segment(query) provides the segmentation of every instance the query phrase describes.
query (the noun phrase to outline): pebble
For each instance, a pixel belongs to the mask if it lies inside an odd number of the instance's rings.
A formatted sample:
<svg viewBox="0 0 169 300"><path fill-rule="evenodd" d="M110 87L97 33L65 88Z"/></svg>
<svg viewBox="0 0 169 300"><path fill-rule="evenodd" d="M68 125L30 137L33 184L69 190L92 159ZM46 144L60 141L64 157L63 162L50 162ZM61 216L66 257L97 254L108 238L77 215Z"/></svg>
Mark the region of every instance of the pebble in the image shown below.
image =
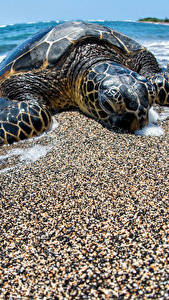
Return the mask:
<svg viewBox="0 0 169 300"><path fill-rule="evenodd" d="M35 145L52 145L49 152L34 162L22 163L13 168L18 159L11 158L5 162L8 171L0 174L0 233L0 299L169 299L169 212L168 208L169 192L169 137L168 132L169 120L164 121L162 125L165 135L158 137L148 137L108 130L95 121L75 111L60 113L57 117L59 125L53 132L49 132L41 138L0 148L0 155L5 155L11 149L19 147L23 149Z"/></svg>

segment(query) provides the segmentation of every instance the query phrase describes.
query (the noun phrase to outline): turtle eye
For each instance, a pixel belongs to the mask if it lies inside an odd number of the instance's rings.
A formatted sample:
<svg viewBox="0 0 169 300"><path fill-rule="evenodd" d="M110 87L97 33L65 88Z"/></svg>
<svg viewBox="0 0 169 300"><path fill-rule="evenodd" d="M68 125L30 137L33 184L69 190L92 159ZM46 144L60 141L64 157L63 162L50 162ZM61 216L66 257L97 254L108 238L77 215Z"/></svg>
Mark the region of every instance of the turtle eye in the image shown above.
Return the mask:
<svg viewBox="0 0 169 300"><path fill-rule="evenodd" d="M122 97L120 93L117 89L112 89L114 88L110 89L105 92L107 97L108 98L113 100L116 99L121 99Z"/></svg>
<svg viewBox="0 0 169 300"><path fill-rule="evenodd" d="M98 97L99 103L102 109L108 114L114 113L115 111L112 104L113 102L113 96L109 90L105 90L107 91L100 91L100 94L99 92Z"/></svg>
<svg viewBox="0 0 169 300"><path fill-rule="evenodd" d="M99 103L101 107L105 112L109 114L116 113L123 113L123 112L125 108L125 104L124 99L118 88L110 88L112 89L103 90L105 91L100 91L99 96Z"/></svg>

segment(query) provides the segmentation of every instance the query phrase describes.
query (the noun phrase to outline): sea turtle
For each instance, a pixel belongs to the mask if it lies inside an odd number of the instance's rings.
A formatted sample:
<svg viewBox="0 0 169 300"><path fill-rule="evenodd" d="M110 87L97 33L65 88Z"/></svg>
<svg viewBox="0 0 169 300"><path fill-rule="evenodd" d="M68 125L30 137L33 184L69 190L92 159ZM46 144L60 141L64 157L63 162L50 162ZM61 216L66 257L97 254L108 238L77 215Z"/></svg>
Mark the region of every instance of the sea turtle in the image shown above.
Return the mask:
<svg viewBox="0 0 169 300"><path fill-rule="evenodd" d="M132 39L112 29L96 24L81 22L66 22L54 27L46 28L29 38L14 50L0 63L0 144L10 143L38 135L47 130L50 126L52 114L71 107L77 107L86 114L98 120L107 126L112 127L117 126L128 129L132 132L144 126L148 121L148 111L152 104L156 102L162 105L169 105L169 73L162 73L156 59L148 50Z"/></svg>

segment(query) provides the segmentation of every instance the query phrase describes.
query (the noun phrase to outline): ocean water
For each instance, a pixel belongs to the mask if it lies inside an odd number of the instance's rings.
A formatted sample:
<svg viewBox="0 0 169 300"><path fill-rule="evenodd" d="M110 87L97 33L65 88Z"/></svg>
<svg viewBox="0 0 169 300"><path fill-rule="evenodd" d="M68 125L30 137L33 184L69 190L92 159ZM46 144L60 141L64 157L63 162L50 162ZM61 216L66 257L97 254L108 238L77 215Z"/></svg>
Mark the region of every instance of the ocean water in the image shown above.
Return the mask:
<svg viewBox="0 0 169 300"><path fill-rule="evenodd" d="M110 27L127 35L136 40L140 43L147 47L156 57L160 64L165 67L169 62L169 26L167 25L134 22L132 21L89 21L95 23L96 23ZM50 22L44 22L32 23L18 24L0 25L0 60L2 60L10 51L27 38L31 35L35 33L40 29L59 24L64 22L56 21Z"/></svg>
<svg viewBox="0 0 169 300"><path fill-rule="evenodd" d="M169 26L161 24L152 24L142 23L130 21L106 21L102 20L98 21L92 20L89 22L96 23L110 27L127 35L136 40L140 43L147 47L155 56L162 67L166 68L169 63ZM45 28L50 26L57 25L64 22L56 21L50 22L44 22L32 23L18 24L0 25L0 61L2 61L10 51L27 38L41 29ZM149 125L143 129L136 132L137 135L148 136L158 136L164 134L162 127L153 123L160 120L164 121L169 115L169 109L164 109L161 115L158 115L154 109L151 109L149 118L150 120ZM51 149L51 147L43 148L43 146L40 150L39 146L31 149L27 149L27 155L21 150L15 150L11 153L6 154L10 157L13 156L13 158L16 154L20 156L20 161L26 160L29 161L33 161L44 155ZM6 159L6 157L0 157L0 161Z"/></svg>

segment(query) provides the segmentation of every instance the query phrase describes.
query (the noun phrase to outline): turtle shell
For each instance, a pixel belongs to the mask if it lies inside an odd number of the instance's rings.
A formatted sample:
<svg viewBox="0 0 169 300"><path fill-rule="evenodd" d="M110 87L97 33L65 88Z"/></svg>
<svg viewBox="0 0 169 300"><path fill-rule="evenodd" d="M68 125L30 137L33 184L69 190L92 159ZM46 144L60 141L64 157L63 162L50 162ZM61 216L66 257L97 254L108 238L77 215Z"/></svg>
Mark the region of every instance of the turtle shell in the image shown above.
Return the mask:
<svg viewBox="0 0 169 300"><path fill-rule="evenodd" d="M21 72L27 72L33 70L37 71L43 68L49 68L55 66L59 60L71 47L76 45L79 41L90 39L90 40L94 39L95 41L100 40L104 43L104 42L109 43L110 46L115 47L119 49L123 52L129 55L133 52L143 49L141 45L132 39L118 32L107 27L96 24L83 22L65 22L65 23L58 25L54 27L50 27L42 30L29 38L24 42L12 51L10 55L4 59L0 65L0 76L4 77L4 76Z"/></svg>

